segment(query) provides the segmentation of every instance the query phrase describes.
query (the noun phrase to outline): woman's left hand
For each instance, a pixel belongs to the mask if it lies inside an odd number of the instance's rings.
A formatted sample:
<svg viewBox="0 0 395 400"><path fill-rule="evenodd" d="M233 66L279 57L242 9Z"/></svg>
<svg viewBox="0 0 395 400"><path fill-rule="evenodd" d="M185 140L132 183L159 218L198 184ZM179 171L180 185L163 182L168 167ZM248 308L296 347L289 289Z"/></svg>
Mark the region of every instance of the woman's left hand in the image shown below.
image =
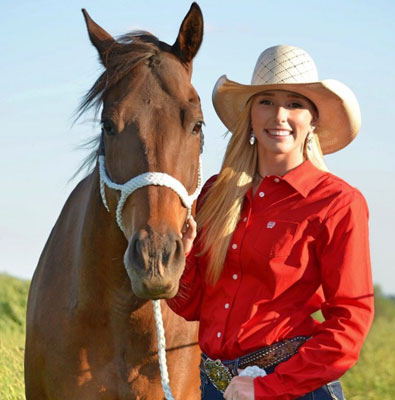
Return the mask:
<svg viewBox="0 0 395 400"><path fill-rule="evenodd" d="M246 376L235 376L231 381L224 393L224 398L227 400L255 400L254 389L254 378Z"/></svg>

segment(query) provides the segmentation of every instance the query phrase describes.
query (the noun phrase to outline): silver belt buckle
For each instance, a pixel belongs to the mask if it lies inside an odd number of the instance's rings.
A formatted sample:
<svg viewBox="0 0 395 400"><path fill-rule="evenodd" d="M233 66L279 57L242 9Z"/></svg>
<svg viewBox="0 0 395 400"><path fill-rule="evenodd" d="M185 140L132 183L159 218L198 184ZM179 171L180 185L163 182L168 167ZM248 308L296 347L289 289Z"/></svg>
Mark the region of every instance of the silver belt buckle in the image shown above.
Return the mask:
<svg viewBox="0 0 395 400"><path fill-rule="evenodd" d="M233 376L227 367L225 367L219 359L214 360L207 358L204 362L205 371L207 375L214 387L222 393L224 392L231 381Z"/></svg>

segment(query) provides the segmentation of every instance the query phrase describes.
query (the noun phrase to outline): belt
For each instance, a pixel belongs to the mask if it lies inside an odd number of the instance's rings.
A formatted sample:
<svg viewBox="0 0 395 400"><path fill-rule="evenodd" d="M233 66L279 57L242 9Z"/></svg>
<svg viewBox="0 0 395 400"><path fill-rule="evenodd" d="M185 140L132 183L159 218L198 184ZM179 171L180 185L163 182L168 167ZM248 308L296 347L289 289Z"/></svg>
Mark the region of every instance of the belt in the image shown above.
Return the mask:
<svg viewBox="0 0 395 400"><path fill-rule="evenodd" d="M278 342L231 361L222 361L218 359L213 360L203 353L202 354L201 368L210 380L216 389L223 393L226 389L233 377L238 375L238 368L243 369L249 366L255 365L264 369L275 365L287 359L296 354L298 349L310 337L298 336L291 339Z"/></svg>

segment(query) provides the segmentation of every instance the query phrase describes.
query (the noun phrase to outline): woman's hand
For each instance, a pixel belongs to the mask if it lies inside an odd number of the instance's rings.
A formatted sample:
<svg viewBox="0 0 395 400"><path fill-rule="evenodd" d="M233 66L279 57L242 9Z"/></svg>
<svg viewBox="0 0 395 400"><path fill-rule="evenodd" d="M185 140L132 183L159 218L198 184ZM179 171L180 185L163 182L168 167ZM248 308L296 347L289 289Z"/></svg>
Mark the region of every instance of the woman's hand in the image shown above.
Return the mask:
<svg viewBox="0 0 395 400"><path fill-rule="evenodd" d="M184 251L185 255L189 254L192 248L194 239L195 239L197 232L197 225L195 221L192 216L188 219L187 223L184 226L182 233L182 240L184 248Z"/></svg>
<svg viewBox="0 0 395 400"><path fill-rule="evenodd" d="M234 376L224 393L224 398L227 400L255 400L254 389L254 378L246 376Z"/></svg>

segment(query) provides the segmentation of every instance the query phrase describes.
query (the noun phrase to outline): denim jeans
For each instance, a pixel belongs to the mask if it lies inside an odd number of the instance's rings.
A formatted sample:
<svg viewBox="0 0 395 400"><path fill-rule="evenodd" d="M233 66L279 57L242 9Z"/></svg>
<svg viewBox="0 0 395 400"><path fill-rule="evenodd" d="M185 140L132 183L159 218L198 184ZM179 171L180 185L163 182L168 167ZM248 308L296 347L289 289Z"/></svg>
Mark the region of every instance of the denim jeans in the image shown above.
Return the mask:
<svg viewBox="0 0 395 400"><path fill-rule="evenodd" d="M319 388L314 391L304 395L296 400L346 400L339 380L335 380ZM208 378L204 371L201 370L200 374L201 382L201 399L206 400L224 400L222 393L217 390L212 384ZM272 372L271 370L266 372Z"/></svg>

